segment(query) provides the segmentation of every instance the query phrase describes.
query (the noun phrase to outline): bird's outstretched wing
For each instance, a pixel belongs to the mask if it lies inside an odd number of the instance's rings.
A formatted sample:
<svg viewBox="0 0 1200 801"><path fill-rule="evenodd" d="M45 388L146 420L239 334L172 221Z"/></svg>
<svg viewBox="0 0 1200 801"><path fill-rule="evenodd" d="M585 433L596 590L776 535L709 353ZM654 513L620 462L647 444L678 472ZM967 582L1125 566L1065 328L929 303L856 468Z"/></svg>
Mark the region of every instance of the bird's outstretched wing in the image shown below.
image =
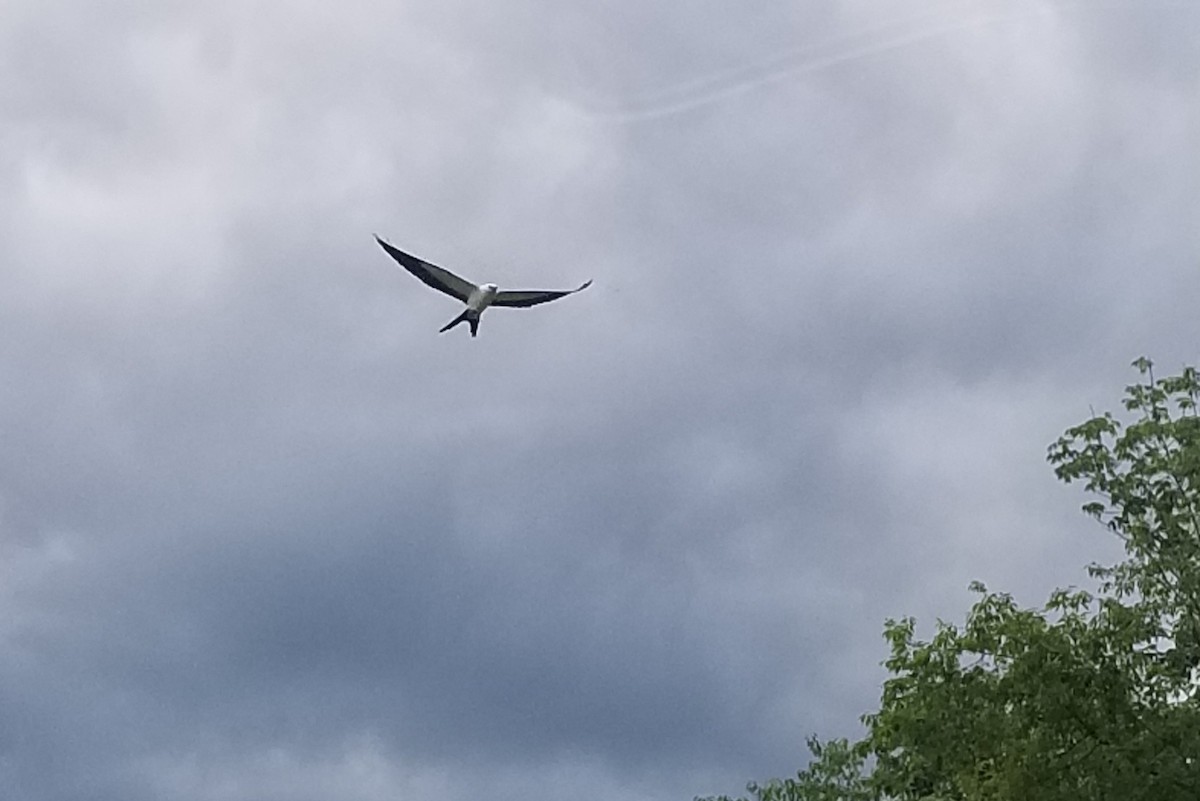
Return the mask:
<svg viewBox="0 0 1200 801"><path fill-rule="evenodd" d="M583 290L590 286L592 281L588 280L576 289L559 291L524 290L514 291L499 291L490 305L496 306L513 307L528 307L552 301Z"/></svg>
<svg viewBox="0 0 1200 801"><path fill-rule="evenodd" d="M465 303L476 288L474 284L442 268L397 249L376 236L374 236L382 248L409 272L429 286L455 298Z"/></svg>

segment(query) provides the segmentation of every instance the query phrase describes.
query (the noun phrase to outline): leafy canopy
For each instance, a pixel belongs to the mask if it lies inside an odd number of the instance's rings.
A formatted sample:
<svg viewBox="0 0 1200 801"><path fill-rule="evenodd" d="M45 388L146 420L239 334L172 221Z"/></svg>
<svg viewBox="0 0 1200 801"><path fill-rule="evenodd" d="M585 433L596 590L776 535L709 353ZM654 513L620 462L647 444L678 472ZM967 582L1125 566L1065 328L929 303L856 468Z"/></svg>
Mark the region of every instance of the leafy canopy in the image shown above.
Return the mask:
<svg viewBox="0 0 1200 801"><path fill-rule="evenodd" d="M1082 508L1123 541L1126 558L1117 564L1087 568L1099 585L1096 594L1076 589L1057 589L1041 609L1020 608L1009 595L972 584L979 596L960 627L939 621L931 640L916 638L914 619L888 620L883 633L891 648L879 711L862 717L867 732L861 740L807 741L813 760L793 778L748 785L749 797L757 801L1191 801L1200 797L1200 377L1192 366L1176 376L1156 380L1150 360L1134 361L1141 378L1126 389L1124 407L1135 419L1125 426L1108 412L1067 430L1049 449L1048 459L1061 481L1080 482L1095 497Z"/></svg>

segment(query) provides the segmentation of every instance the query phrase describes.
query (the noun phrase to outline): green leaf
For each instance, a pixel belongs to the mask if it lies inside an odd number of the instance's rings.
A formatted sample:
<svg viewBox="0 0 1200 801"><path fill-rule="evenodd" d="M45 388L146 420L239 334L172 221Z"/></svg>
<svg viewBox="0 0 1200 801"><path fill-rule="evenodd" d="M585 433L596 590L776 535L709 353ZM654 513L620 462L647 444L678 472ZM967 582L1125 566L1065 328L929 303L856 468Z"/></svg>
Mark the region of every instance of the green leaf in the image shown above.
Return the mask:
<svg viewBox="0 0 1200 801"><path fill-rule="evenodd" d="M1126 425L1107 412L1069 429L1047 449L1047 459L1063 482L1080 482L1093 497L1082 509L1120 539L1127 558L1113 565L1088 564L1085 572L1100 583L1096 594L1074 588L1054 590L1042 608L1023 608L1007 593L990 593L980 581L969 584L977 597L961 626L937 620L931 641L918 640L913 617L888 619L883 630L890 652L879 708L860 717L867 731L859 741L808 739L811 761L792 778L748 785L749 798L760 801L1192 801L1200 797L1200 417L1200 371L1186 366L1180 375L1155 380L1152 362L1143 356L1132 363L1144 381L1127 387L1123 406L1134 416Z"/></svg>

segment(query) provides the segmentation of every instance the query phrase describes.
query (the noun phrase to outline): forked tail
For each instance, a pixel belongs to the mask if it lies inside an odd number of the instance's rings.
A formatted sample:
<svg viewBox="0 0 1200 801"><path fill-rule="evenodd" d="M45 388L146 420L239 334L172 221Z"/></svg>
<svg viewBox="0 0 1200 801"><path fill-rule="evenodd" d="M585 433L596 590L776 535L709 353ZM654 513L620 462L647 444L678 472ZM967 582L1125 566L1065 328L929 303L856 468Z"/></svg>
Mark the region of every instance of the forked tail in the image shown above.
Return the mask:
<svg viewBox="0 0 1200 801"><path fill-rule="evenodd" d="M439 333L443 333L453 328L463 322L468 322L472 337L476 337L479 321L479 316L470 309L466 309L459 315L439 330Z"/></svg>

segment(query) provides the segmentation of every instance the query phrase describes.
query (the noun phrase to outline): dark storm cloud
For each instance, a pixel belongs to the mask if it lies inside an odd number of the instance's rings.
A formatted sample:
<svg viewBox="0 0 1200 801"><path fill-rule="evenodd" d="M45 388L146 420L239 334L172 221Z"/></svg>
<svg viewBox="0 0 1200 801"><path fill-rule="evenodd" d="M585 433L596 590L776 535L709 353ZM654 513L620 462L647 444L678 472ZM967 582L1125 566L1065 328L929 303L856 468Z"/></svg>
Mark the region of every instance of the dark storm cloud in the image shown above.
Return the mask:
<svg viewBox="0 0 1200 801"><path fill-rule="evenodd" d="M933 13L903 4L855 4L836 14L804 6L561 9L530 2L507 6L342 4L15 6L0 17L5 126L0 144L0 229L5 237L0 327L0 603L0 775L27 799L512 797L656 799L735 789L746 779L795 770L806 733L848 733L875 695L885 615L955 616L976 576L1035 604L1049 587L1081 580L1080 564L1112 553L1042 463L1046 442L1096 407L1112 407L1128 359L1145 351L1169 365L1195 358L1197 112L1190 9L1045 5L997 20L990 4ZM489 311L478 340L434 333L456 311L379 252L372 231L476 280L549 287L597 278L589 292L532 312Z"/></svg>

